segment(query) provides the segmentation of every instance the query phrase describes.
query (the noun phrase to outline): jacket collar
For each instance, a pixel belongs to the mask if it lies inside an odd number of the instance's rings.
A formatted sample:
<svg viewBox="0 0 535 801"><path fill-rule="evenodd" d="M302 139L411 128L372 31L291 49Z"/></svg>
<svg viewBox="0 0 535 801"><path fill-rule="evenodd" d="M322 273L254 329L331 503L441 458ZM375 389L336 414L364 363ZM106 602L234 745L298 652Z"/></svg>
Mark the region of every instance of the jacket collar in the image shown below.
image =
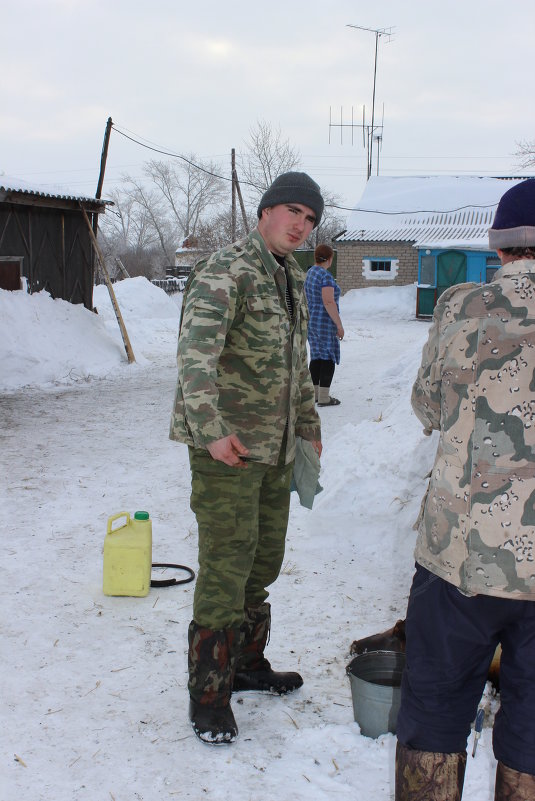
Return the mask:
<svg viewBox="0 0 535 801"><path fill-rule="evenodd" d="M499 268L494 275L493 280L508 276L513 276L517 275L535 273L535 260L531 259L520 259L508 263Z"/></svg>
<svg viewBox="0 0 535 801"><path fill-rule="evenodd" d="M280 267L279 264L267 247L263 238L256 227L249 235L250 242L259 255L260 258L265 267L273 277Z"/></svg>

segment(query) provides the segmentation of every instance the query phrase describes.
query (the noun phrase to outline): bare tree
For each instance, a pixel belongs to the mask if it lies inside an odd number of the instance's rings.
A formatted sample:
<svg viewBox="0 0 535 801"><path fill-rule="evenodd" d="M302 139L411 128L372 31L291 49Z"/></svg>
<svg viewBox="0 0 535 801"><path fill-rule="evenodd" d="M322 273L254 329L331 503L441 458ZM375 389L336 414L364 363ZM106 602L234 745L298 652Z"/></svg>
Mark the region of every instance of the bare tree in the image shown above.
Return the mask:
<svg viewBox="0 0 535 801"><path fill-rule="evenodd" d="M148 277L157 277L165 267L174 263L176 249L186 237L193 237L200 252L211 252L232 241L231 198L231 184L221 177L221 168L211 162L203 162L192 155L175 161L149 161L144 165L142 177L123 176L123 188L113 193L114 207L102 226L106 248L112 258L120 257L131 275L144 274ZM259 121L251 131L246 153L242 155L239 175L242 192L246 194L250 229L257 225L256 208L259 198L279 174L300 168L300 155L280 133L265 121ZM305 246L313 247L320 242L329 242L343 225L334 210L329 210L329 203L336 205L336 198L324 192L327 207L321 223ZM238 218L237 238L245 234L241 214Z"/></svg>
<svg viewBox="0 0 535 801"><path fill-rule="evenodd" d="M121 272L117 265L117 258L121 259L131 276L146 275L149 279L158 273L158 240L149 214L132 191L114 190L109 195L114 204L99 221L99 238L109 274L113 279L121 277Z"/></svg>
<svg viewBox="0 0 535 801"><path fill-rule="evenodd" d="M232 214L230 208L200 223L197 229L196 240L197 238L199 248L208 253L213 252L224 246L231 244L233 240L232 231ZM246 235L246 230L241 215L239 215L236 222L236 234L234 238L238 240L242 238ZM258 221L255 213L251 213L248 218L249 230L253 229Z"/></svg>
<svg viewBox="0 0 535 801"><path fill-rule="evenodd" d="M333 238L344 228L344 220L336 207L341 203L340 198L336 195L331 193L327 190L322 189L322 194L325 203L324 210L320 224L315 228L302 247L314 249L319 244L327 244L331 245Z"/></svg>
<svg viewBox="0 0 535 801"><path fill-rule="evenodd" d="M520 140L517 144L518 149L514 155L519 159L519 166L522 168L527 168L535 165L535 141Z"/></svg>
<svg viewBox="0 0 535 801"><path fill-rule="evenodd" d="M221 203L227 190L230 196L230 183L225 187L225 182L218 174L219 168L211 162L203 163L192 154L189 159L177 163L157 161L150 161L144 167L144 173L151 183L156 187L167 205L167 211L173 220L176 228L184 237L195 235L198 224L207 211Z"/></svg>
<svg viewBox="0 0 535 801"><path fill-rule="evenodd" d="M131 247L137 250L152 247L155 243L155 233L151 225L149 217L145 209L141 207L132 193L114 189L109 195L114 204L112 208L108 208L105 216L101 219L99 226L107 241L114 241L117 248L124 249Z"/></svg>
<svg viewBox="0 0 535 801"><path fill-rule="evenodd" d="M280 128L275 128L269 123L260 119L255 127L251 129L246 151L241 157L241 171L251 205L256 205L260 197L278 175L301 167L301 158L298 150L291 146L288 139L283 138ZM325 210L320 225L314 229L304 246L314 248L317 244L330 241L343 227L342 219L334 207L339 202L338 198L327 191L321 190L325 200Z"/></svg>
<svg viewBox="0 0 535 801"><path fill-rule="evenodd" d="M230 202L230 181L227 186L219 175L217 166L211 163L203 163L193 155L178 162L150 161L143 166L143 177L123 176L123 187L113 195L115 207L103 227L103 231L109 250L116 255L124 254L129 272L133 275L144 269L148 276L161 273L163 268L174 263L174 255L177 247L185 237L194 235L199 225L221 204L227 188ZM143 268L143 252L147 254L146 264Z"/></svg>
<svg viewBox="0 0 535 801"><path fill-rule="evenodd" d="M291 146L289 140L283 138L280 128L275 128L269 123L263 120L259 120L249 133L249 140L245 144L246 150L240 159L240 179L247 188L247 194L252 198L252 202L257 201L279 174L296 169L299 165L301 160L299 151Z"/></svg>
<svg viewBox="0 0 535 801"><path fill-rule="evenodd" d="M161 253L166 263L170 263L174 253L173 240L174 234L167 215L166 205L159 191L146 185L140 178L126 176L126 186L124 191L129 201L138 205L140 210L153 234L154 240L159 247Z"/></svg>

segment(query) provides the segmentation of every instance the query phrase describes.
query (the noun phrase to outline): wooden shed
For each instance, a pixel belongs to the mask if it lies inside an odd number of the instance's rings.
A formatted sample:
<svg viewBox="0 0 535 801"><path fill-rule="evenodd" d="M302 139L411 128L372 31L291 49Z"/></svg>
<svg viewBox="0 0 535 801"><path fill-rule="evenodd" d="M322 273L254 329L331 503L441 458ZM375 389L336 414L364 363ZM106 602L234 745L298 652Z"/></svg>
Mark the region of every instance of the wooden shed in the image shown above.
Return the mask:
<svg viewBox="0 0 535 801"><path fill-rule="evenodd" d="M73 303L80 303L89 309L93 309L93 288L96 263L90 232L81 208L84 208L96 232L98 217L111 202L92 198L50 194L38 190L15 188L0 185L0 289L18 289L21 285L21 277L26 279L28 292L48 291L53 298L60 298Z"/></svg>

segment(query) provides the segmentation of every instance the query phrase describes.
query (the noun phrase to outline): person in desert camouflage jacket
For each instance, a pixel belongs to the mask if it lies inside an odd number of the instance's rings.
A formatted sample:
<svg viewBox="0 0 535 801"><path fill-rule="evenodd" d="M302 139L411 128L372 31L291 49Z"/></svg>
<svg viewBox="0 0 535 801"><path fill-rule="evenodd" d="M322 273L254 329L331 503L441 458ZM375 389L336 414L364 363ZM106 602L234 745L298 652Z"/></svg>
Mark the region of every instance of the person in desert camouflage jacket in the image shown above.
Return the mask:
<svg viewBox="0 0 535 801"><path fill-rule="evenodd" d="M440 432L436 458L417 525L416 570L409 599L406 624L407 667L402 681L402 700L397 727L396 800L461 798L468 736L484 687L488 668L498 643L502 648L500 671L501 707L494 722L493 743L497 766L495 799L517 801L535 797L535 392L535 178L513 186L501 199L489 237L490 247L497 249L502 265L489 285L464 284L448 288L439 298L412 395L413 408L428 434L433 428Z"/></svg>
<svg viewBox="0 0 535 801"><path fill-rule="evenodd" d="M190 717L196 735L205 742L230 743L237 737L237 727L230 705L231 691L252 689L284 693L300 687L303 678L296 672L274 672L264 654L270 627L270 608L267 588L277 577L282 565L289 509L290 490L297 436L312 442L320 455L321 437L306 352L308 311L304 294L305 272L290 253L304 241L321 219L323 200L318 186L306 173L292 172L279 176L264 194L258 208L259 226L242 241L229 246L196 265L185 287L178 344L178 378L170 437L188 445L192 478L191 507L197 518L199 537L199 571L194 595L193 618L188 629Z"/></svg>

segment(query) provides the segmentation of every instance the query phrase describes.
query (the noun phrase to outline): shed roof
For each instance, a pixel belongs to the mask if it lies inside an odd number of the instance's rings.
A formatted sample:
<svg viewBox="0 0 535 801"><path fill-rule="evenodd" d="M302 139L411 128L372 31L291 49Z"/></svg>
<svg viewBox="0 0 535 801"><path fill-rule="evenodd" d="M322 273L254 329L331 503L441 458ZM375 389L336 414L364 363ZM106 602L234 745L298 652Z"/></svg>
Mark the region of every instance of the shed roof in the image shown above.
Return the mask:
<svg viewBox="0 0 535 801"><path fill-rule="evenodd" d="M104 212L107 205L113 205L112 201L77 195L56 193L44 188L31 187L20 182L6 181L0 183L0 202L47 206L61 208L78 209L81 202L86 210L99 213Z"/></svg>
<svg viewBox="0 0 535 801"><path fill-rule="evenodd" d="M347 230L336 238L336 242L367 241L411 242L415 247L480 249L488 250L488 229L492 223L499 199L511 186L524 180L529 176L496 178L472 176L443 176L391 177L371 176L368 182L358 207L351 212L348 219Z"/></svg>

